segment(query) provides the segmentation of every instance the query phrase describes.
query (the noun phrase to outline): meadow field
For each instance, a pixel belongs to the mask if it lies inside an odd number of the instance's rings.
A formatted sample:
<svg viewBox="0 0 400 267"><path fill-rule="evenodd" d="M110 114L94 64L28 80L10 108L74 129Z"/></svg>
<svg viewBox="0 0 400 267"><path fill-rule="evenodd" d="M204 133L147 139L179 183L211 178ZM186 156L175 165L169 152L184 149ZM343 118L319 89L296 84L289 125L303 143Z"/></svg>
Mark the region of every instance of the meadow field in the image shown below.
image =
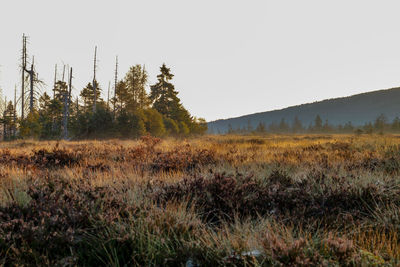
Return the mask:
<svg viewBox="0 0 400 267"><path fill-rule="evenodd" d="M0 265L11 266L283 266L394 266L400 264L400 136L394 135L309 135L224 136L206 136L188 139L159 139L147 136L137 140L77 141L14 141L0 143Z"/></svg>

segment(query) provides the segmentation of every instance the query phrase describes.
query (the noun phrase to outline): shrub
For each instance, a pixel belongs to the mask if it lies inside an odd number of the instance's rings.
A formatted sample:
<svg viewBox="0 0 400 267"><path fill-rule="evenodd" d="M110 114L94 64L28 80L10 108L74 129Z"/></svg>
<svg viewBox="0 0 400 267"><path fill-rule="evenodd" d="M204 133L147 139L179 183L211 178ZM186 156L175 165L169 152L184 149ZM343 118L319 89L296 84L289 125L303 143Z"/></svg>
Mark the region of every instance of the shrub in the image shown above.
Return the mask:
<svg viewBox="0 0 400 267"><path fill-rule="evenodd" d="M60 149L57 144L52 150L42 149L35 151L33 156L31 158L32 161L36 166L49 168L62 167L66 166L70 167L75 164L79 163L82 158L82 155L76 152L72 152L65 149Z"/></svg>

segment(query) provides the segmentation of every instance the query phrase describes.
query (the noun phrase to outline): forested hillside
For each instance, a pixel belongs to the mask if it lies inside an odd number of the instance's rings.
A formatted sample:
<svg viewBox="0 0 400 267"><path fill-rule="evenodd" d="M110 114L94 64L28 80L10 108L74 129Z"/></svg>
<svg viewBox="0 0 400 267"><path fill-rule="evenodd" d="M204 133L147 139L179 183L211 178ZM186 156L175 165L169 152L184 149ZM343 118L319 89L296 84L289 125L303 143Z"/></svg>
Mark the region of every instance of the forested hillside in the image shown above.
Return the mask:
<svg viewBox="0 0 400 267"><path fill-rule="evenodd" d="M321 119L321 123L334 127L343 127L351 125L353 127L364 126L370 123L373 124L380 115L385 122L392 122L396 117L400 115L400 88L393 88L391 89L381 90L345 97L326 100L312 103L289 107L284 109L246 115L240 117L214 121L208 123L208 128L210 133L225 133L231 130L246 129L256 129L259 125L263 125L267 130L270 128L279 128L280 123L284 122L285 127L290 127L297 123L301 123L301 129L306 129L314 127L317 115Z"/></svg>

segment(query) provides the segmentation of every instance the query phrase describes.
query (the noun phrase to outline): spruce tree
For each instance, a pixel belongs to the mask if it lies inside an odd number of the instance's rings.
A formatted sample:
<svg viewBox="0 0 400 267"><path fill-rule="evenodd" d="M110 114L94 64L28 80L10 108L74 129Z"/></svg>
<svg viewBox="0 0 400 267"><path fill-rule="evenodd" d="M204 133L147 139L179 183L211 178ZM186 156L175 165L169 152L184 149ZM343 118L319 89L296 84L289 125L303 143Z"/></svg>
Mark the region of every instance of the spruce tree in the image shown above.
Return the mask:
<svg viewBox="0 0 400 267"><path fill-rule="evenodd" d="M178 124L182 122L187 125L191 123L191 118L189 113L182 105L178 97L178 93L175 89L174 85L170 81L174 76L166 66L164 63L160 69L161 73L157 76L158 82L151 86L150 100L151 100L153 104L153 108L163 115L174 120L178 122Z"/></svg>
<svg viewBox="0 0 400 267"><path fill-rule="evenodd" d="M322 129L322 120L320 116L321 115L317 115L315 119L315 123L314 128L315 131L320 132Z"/></svg>
<svg viewBox="0 0 400 267"><path fill-rule="evenodd" d="M82 89L81 93L80 94L81 98L83 99L85 111L87 111L92 110L94 101L96 99L96 102L97 104L102 102L102 101L101 97L100 99L101 89L97 81L95 81L96 89L96 98L94 96L93 86L92 83L88 83L86 87Z"/></svg>
<svg viewBox="0 0 400 267"><path fill-rule="evenodd" d="M294 119L292 127L292 131L295 133L298 133L303 131L304 129L302 124L298 117L296 116Z"/></svg>
<svg viewBox="0 0 400 267"><path fill-rule="evenodd" d="M127 106L129 111L133 111L146 108L149 104L149 100L145 88L147 83L148 77L147 73L141 65L136 65L131 67L126 75L124 80L126 88L127 99Z"/></svg>
<svg viewBox="0 0 400 267"><path fill-rule="evenodd" d="M3 115L3 138L4 140L8 140L12 138L13 132L12 132L14 128L15 127L13 118L14 116L14 106L11 100L7 105Z"/></svg>

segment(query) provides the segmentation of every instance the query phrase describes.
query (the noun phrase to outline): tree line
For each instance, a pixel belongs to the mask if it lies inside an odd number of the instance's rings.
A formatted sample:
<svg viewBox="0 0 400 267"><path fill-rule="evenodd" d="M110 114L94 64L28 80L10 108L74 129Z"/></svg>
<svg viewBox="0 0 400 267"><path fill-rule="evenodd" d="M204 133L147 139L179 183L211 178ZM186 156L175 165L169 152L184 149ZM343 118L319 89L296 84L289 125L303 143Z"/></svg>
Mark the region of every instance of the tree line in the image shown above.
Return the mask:
<svg viewBox="0 0 400 267"><path fill-rule="evenodd" d="M207 125L204 119L193 117L183 105L172 82L174 76L164 63L160 69L156 84L150 85L150 92L145 91L148 84L148 73L143 65L135 65L131 67L122 79L118 79L118 57L116 60L113 95L110 97L110 83L107 92L107 99L102 98L103 89L96 79L97 57L97 46L95 50L93 80L80 90L79 96L73 99L71 94L73 77L73 68L67 69L69 76L65 79L65 66L63 72L62 79L57 79L57 65L51 96L46 92L39 94L37 88L41 83L36 72L33 57L29 68L26 44L26 37L24 34L23 42L21 70L22 74L21 97L17 101L15 92L14 102L6 101L2 119L3 131L3 139L8 140L18 138L59 139L108 138L133 138L148 134L159 137L166 136L184 136L204 134L207 130ZM21 108L20 116L17 115L18 101ZM24 104L29 100L29 107ZM29 90L25 89L29 83Z"/></svg>
<svg viewBox="0 0 400 267"><path fill-rule="evenodd" d="M362 126L354 126L351 121L344 124L335 125L331 125L328 120L323 121L320 115L316 115L314 122L306 126L301 122L297 116L293 119L292 123L287 122L283 117L279 123L273 123L266 125L265 123L259 122L254 128L249 120L247 126L235 128L235 129L229 124L227 134L264 134L269 133L278 134L301 133L346 133L367 134L400 133L400 118L396 116L391 123L384 114L380 114L374 121L366 123Z"/></svg>

